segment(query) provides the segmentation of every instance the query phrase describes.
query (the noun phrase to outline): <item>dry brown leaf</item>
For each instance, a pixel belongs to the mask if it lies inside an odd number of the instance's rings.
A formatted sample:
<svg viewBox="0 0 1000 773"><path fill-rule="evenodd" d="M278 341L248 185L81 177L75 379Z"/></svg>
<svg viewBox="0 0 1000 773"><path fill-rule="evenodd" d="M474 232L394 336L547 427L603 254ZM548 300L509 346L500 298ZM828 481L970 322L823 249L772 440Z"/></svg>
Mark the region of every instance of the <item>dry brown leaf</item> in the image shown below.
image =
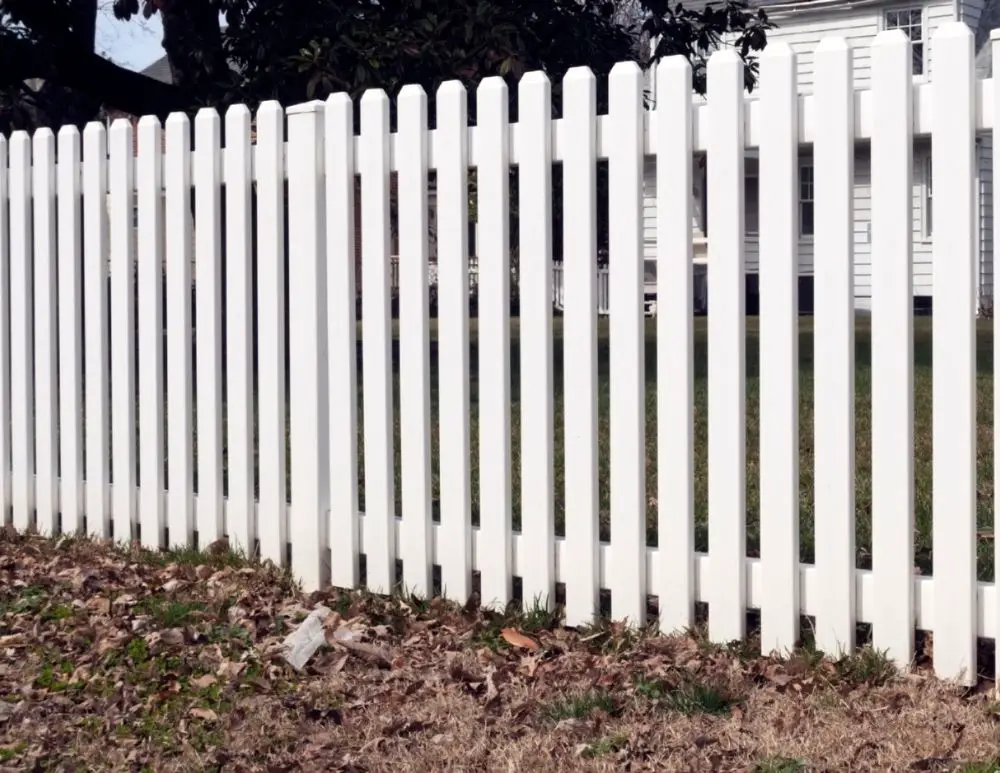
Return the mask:
<svg viewBox="0 0 1000 773"><path fill-rule="evenodd" d="M217 682L216 677L210 674L206 674L191 680L192 685L199 689L204 689L213 685Z"/></svg>
<svg viewBox="0 0 1000 773"><path fill-rule="evenodd" d="M217 715L213 710L205 708L194 707L189 711L190 716L207 721L214 721L218 719Z"/></svg>
<svg viewBox="0 0 1000 773"><path fill-rule="evenodd" d="M539 645L534 640L512 628L505 628L501 630L501 635L507 643L514 647L528 650L534 652L539 649Z"/></svg>

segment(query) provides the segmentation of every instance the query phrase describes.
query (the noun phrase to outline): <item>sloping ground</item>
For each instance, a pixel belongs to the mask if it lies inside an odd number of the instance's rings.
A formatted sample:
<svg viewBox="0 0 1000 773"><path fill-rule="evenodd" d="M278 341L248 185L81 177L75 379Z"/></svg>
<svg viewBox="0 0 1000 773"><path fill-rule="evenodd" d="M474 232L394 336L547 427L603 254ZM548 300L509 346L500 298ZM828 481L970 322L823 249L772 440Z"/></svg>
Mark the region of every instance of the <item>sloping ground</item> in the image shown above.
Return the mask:
<svg viewBox="0 0 1000 773"><path fill-rule="evenodd" d="M748 648L716 648L697 637L634 636L612 627L573 632L557 628L544 612L501 618L440 603L333 593L303 597L285 575L271 568L245 564L220 547L206 555L128 552L82 540L19 537L7 530L0 538L0 769L71 770L393 771L804 770L997 770L986 761L1000 750L1000 715L985 690L961 691L920 675L895 680L882 658L868 649L836 664L804 651L784 661L753 658ZM319 602L332 609L324 624L327 642L298 674L283 659L282 641Z"/></svg>

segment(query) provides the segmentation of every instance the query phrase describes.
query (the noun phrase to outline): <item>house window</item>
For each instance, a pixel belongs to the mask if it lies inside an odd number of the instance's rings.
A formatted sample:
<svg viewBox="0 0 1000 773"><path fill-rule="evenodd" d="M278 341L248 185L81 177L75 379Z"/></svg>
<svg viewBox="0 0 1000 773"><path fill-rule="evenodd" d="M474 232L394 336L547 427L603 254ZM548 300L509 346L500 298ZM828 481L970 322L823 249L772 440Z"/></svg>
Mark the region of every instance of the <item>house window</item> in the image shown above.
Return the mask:
<svg viewBox="0 0 1000 773"><path fill-rule="evenodd" d="M745 163L744 190L745 224L745 234L755 236L759 234L759 173L758 160L754 158L746 158Z"/></svg>
<svg viewBox="0 0 1000 773"><path fill-rule="evenodd" d="M885 20L885 26L887 30L899 29L906 33L912 42L913 75L924 75L924 43L922 13L921 9L887 10Z"/></svg>
<svg viewBox="0 0 1000 773"><path fill-rule="evenodd" d="M924 216L923 220L925 237L930 238L933 232L933 202L932 179L932 163L929 156L925 162L924 207Z"/></svg>
<svg viewBox="0 0 1000 773"><path fill-rule="evenodd" d="M810 165L802 165L799 171L799 212L800 236L814 236L814 168Z"/></svg>

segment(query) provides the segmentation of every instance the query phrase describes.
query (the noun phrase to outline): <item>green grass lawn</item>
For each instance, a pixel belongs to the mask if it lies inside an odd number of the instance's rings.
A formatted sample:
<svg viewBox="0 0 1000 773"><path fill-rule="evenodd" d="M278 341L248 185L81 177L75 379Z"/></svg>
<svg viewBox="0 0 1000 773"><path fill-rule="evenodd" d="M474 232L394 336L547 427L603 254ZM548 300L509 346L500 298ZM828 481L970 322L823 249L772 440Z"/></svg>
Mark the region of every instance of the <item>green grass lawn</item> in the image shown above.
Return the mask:
<svg viewBox="0 0 1000 773"><path fill-rule="evenodd" d="M931 318L914 319L915 406L916 524L915 544L917 564L925 574L931 572L932 419ZM871 358L869 318L859 315L856 325L856 486L858 566L871 565ZM978 468L979 572L981 579L992 579L992 476L992 320L978 323ZM813 560L813 373L814 351L811 318L800 318L800 454L801 558L808 562ZM747 318L747 503L748 553L759 554L759 508L758 327L756 318ZM708 550L707 515L707 324L705 318L696 319L695 360L696 549ZM607 319L599 322L599 452L601 527L602 538L609 538L609 347ZM557 530L562 534L566 483L563 460L563 330L561 317L556 319L554 333L555 394L555 499ZM646 325L647 495L656 497L656 322L650 318ZM519 341L517 320L513 320L511 333L513 497L515 529L520 525L520 480ZM477 330L473 319L471 331L471 390L473 517L478 522L478 433ZM432 322L431 369L434 473L434 498L439 497L437 415L437 321ZM399 499L398 322L392 362L396 375L396 435L397 503ZM647 511L648 541L656 545L656 506L652 502ZM359 379L362 374L359 343Z"/></svg>

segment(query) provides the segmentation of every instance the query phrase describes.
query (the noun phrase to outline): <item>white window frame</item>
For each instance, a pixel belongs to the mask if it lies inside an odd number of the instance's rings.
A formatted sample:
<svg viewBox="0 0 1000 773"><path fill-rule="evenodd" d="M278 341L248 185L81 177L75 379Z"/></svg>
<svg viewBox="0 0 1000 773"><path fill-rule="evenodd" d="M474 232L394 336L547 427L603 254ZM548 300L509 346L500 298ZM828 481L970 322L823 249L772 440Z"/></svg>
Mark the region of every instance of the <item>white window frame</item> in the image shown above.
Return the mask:
<svg viewBox="0 0 1000 773"><path fill-rule="evenodd" d="M798 222L799 238L805 240L813 240L815 231L815 172L812 159L799 163L799 172L797 182L797 190ZM802 213L805 205L809 205L812 210L812 233L806 233L803 229L804 220ZM807 168L811 174L808 182L809 190L809 198L804 197L804 187L803 172Z"/></svg>
<svg viewBox="0 0 1000 773"><path fill-rule="evenodd" d="M929 154L923 160L921 200L921 221L922 235L924 239L930 241L933 235L933 200L932 177L932 158Z"/></svg>
<svg viewBox="0 0 1000 773"><path fill-rule="evenodd" d="M896 24L890 24L890 17L902 14L919 14L919 20L920 40L916 42L920 49L921 55L920 60L922 69L919 73L913 72L914 79L919 80L927 79L930 61L929 56L929 44L926 11L921 5L909 5L885 9L880 16L880 28L884 30L901 29L909 36L909 30L914 27L911 15L911 24L904 26L899 26L898 19Z"/></svg>

